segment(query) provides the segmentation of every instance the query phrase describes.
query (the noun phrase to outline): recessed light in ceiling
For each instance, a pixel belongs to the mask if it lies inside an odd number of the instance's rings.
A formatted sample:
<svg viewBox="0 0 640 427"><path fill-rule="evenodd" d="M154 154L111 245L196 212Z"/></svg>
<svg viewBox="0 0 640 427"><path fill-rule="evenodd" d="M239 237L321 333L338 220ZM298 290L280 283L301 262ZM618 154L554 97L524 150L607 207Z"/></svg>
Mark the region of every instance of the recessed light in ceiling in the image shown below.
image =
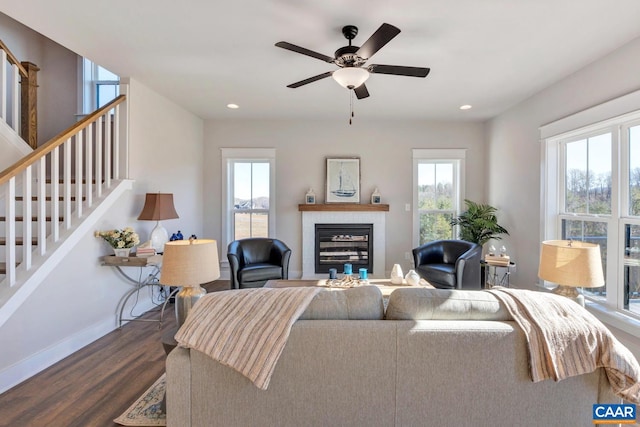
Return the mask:
<svg viewBox="0 0 640 427"><path fill-rule="evenodd" d="M468 104L467 104L460 106L459 109L462 110L467 110L472 108L472 106Z"/></svg>
<svg viewBox="0 0 640 427"><path fill-rule="evenodd" d="M239 107L239 105L231 103L229 104L227 104L227 108L232 109L238 109Z"/></svg>

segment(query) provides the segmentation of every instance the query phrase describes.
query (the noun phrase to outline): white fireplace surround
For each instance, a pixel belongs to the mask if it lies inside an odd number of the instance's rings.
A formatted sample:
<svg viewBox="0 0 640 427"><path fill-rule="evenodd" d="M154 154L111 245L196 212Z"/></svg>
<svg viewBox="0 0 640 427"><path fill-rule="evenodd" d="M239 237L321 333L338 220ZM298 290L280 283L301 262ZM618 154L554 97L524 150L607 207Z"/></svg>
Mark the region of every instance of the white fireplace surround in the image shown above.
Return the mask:
<svg viewBox="0 0 640 427"><path fill-rule="evenodd" d="M385 212L381 211L370 212L326 211L303 211L302 216L302 279L315 279L326 278L327 274L315 274L315 224L373 224L373 271L369 273L372 278L385 278L385 237L386 233L385 226Z"/></svg>

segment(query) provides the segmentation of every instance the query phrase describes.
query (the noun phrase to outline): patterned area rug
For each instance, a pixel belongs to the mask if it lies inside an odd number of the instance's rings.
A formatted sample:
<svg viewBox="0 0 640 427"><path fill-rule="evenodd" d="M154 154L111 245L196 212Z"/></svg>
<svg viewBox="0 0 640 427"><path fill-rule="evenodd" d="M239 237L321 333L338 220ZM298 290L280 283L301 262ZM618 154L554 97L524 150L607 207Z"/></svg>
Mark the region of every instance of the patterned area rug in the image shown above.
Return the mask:
<svg viewBox="0 0 640 427"><path fill-rule="evenodd" d="M115 423L127 426L166 426L166 416L161 407L165 392L165 374L163 374L147 391L120 416L114 420Z"/></svg>

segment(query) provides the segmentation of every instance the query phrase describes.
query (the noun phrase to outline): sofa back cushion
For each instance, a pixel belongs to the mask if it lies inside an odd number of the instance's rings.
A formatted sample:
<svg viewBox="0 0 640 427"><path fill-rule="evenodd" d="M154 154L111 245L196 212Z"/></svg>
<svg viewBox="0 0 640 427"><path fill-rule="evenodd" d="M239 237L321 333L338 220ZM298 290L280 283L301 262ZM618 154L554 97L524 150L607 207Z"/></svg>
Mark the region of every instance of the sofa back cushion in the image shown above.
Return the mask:
<svg viewBox="0 0 640 427"><path fill-rule="evenodd" d="M490 293L481 291L474 291L418 288L404 288L393 291L390 296L386 312L386 319L393 320L495 320L502 321L513 320L504 305Z"/></svg>
<svg viewBox="0 0 640 427"><path fill-rule="evenodd" d="M301 320L380 320L384 318L384 309L381 290L374 286L362 286L345 289L324 289L315 296L307 308L299 318Z"/></svg>

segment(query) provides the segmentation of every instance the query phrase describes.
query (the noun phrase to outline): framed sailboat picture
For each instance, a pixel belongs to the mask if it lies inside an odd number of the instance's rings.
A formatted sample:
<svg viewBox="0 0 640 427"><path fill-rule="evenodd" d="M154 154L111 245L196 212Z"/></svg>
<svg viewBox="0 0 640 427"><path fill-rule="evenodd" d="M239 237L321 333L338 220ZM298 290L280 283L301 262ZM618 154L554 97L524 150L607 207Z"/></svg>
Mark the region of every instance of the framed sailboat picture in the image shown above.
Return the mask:
<svg viewBox="0 0 640 427"><path fill-rule="evenodd" d="M326 158L326 203L360 203L360 158L353 157L347 158Z"/></svg>

